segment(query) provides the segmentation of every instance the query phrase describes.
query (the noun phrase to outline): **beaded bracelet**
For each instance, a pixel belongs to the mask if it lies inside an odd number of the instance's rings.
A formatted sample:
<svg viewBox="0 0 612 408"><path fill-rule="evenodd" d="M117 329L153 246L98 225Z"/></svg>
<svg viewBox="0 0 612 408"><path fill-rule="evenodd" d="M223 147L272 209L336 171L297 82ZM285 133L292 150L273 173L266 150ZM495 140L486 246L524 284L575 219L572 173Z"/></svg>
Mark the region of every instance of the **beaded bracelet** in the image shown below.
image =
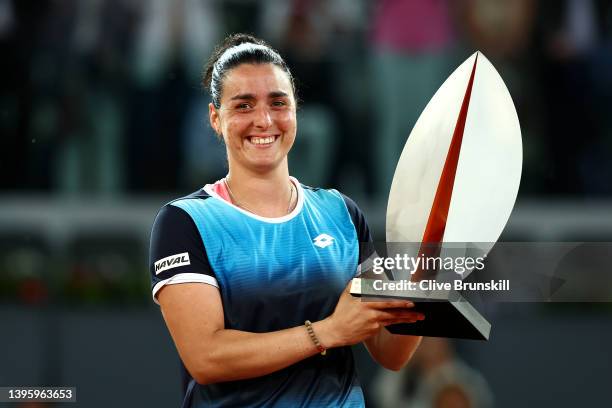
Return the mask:
<svg viewBox="0 0 612 408"><path fill-rule="evenodd" d="M320 353L322 355L326 355L326 350L321 343L317 337L312 326L312 323L308 320L306 320L305 323L306 328L309 335L311 339Z"/></svg>

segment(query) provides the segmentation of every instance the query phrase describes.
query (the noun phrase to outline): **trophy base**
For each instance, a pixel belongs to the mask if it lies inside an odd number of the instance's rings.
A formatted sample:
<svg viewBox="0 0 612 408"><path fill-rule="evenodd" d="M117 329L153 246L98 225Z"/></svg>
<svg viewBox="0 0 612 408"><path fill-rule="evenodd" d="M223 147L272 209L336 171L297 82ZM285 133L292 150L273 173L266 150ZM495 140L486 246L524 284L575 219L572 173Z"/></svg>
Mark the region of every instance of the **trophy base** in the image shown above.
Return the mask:
<svg viewBox="0 0 612 408"><path fill-rule="evenodd" d="M388 299L409 300L415 303L413 310L425 314L425 319L419 322L391 325L386 327L392 334L413 335L432 337L459 338L463 339L488 340L490 335L491 325L473 306L456 291L435 290L431 291L403 290L374 290L374 279L354 278L351 285L351 295L373 300L378 299Z"/></svg>

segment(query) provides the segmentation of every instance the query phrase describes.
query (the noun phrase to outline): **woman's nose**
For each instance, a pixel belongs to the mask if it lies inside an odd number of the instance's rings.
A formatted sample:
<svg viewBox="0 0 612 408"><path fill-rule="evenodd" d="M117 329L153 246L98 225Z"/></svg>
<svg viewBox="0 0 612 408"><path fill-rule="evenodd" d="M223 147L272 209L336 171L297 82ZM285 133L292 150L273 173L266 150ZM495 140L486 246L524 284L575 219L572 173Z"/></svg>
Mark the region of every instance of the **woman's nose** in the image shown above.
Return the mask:
<svg viewBox="0 0 612 408"><path fill-rule="evenodd" d="M255 113L254 124L257 128L266 129L272 124L272 119L268 107L259 107Z"/></svg>

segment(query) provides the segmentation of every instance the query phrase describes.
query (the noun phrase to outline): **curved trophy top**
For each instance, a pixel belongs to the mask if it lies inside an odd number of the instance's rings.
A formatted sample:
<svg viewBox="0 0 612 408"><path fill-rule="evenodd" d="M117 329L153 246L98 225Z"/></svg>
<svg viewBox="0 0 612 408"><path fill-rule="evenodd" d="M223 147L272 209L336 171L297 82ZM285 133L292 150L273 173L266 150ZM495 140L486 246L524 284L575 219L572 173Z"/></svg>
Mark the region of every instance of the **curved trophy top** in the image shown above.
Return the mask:
<svg viewBox="0 0 612 408"><path fill-rule="evenodd" d="M396 168L388 202L386 228L387 242L435 242L491 243L486 253L498 239L508 220L517 196L522 168L522 145L519 121L512 99L502 79L493 66L480 52L476 52L457 68L436 92L417 121L406 143Z"/></svg>

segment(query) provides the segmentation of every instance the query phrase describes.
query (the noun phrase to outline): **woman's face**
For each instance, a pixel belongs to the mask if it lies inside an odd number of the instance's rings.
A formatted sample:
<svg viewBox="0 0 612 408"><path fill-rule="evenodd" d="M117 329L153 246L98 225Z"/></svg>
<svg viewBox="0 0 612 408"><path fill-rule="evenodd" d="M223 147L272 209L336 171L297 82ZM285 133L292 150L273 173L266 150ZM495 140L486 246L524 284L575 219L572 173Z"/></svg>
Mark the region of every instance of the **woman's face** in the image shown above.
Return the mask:
<svg viewBox="0 0 612 408"><path fill-rule="evenodd" d="M242 64L228 71L224 79L219 109L215 109L213 105L209 104L209 116L212 127L217 133L222 135L226 145L230 170L236 165L248 170L262 172L274 169L286 160L287 154L294 142L296 133L296 106L291 83L287 74L280 68L272 64Z"/></svg>

